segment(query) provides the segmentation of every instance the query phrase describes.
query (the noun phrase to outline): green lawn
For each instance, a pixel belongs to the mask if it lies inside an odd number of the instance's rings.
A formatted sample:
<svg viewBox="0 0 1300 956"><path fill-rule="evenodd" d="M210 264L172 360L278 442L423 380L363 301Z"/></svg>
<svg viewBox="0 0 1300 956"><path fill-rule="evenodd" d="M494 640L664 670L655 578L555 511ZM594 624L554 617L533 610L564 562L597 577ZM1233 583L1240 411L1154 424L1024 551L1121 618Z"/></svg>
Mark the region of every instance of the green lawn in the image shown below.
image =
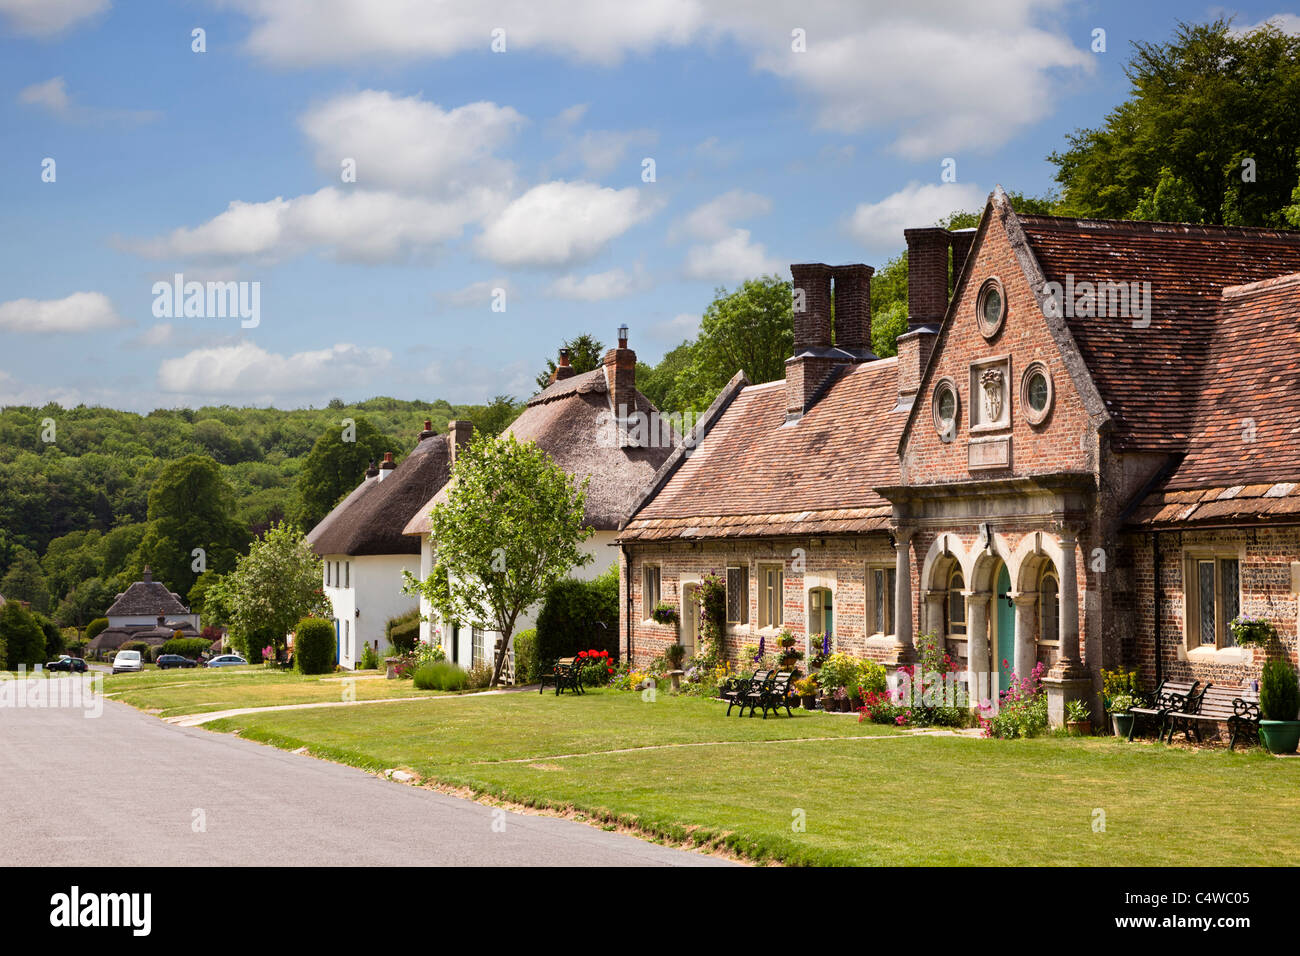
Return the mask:
<svg viewBox="0 0 1300 956"><path fill-rule="evenodd" d="M105 676L105 693L110 697L166 717L210 712L238 708L341 701L346 690L359 700L423 696L442 696L437 692L416 690L411 681L376 679L346 680L350 675L329 674L308 676L256 666L244 667L153 671Z"/></svg>
<svg viewBox="0 0 1300 956"><path fill-rule="evenodd" d="M661 695L653 704L632 693L596 691L583 697L525 694L241 716L207 725L287 748L308 747L313 754L371 770L406 767L429 781L468 788L530 805L575 808L598 819L629 823L669 839L718 840L746 855L795 863L843 864L1118 865L1188 865L1226 858L1238 865L1288 863L1277 849L1300 842L1300 760L1278 760L1259 752L1190 751L1104 738L1009 741L907 735L844 717L797 711L795 718L727 718L719 702ZM626 753L600 753L639 746L662 748ZM800 815L807 822L804 833L791 828Z"/></svg>

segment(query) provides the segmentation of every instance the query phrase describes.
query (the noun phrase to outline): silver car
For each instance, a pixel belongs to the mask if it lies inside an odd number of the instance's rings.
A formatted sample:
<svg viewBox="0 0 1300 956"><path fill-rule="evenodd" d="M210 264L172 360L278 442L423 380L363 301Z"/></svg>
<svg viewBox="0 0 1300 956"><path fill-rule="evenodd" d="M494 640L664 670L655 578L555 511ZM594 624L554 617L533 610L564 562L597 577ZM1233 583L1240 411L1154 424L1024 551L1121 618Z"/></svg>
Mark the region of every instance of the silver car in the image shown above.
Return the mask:
<svg viewBox="0 0 1300 956"><path fill-rule="evenodd" d="M249 662L242 657L235 654L225 654L213 658L207 664L208 667L224 667L245 665Z"/></svg>

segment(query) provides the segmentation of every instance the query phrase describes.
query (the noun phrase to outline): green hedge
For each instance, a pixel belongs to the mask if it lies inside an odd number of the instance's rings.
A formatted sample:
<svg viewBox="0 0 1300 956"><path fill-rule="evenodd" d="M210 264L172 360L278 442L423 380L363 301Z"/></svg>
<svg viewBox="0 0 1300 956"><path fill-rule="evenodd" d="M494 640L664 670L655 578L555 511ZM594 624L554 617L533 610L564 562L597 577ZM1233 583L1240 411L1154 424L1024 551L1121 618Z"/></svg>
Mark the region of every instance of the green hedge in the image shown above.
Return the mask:
<svg viewBox="0 0 1300 956"><path fill-rule="evenodd" d="M109 623L106 617L101 617L93 620L87 625L85 633L85 641L90 642L104 630L108 628Z"/></svg>
<svg viewBox="0 0 1300 956"><path fill-rule="evenodd" d="M161 645L160 654L174 654L196 660L202 653L210 648L212 642L201 638L173 638Z"/></svg>
<svg viewBox="0 0 1300 956"><path fill-rule="evenodd" d="M294 653L295 669L304 674L319 674L331 672L335 666L336 636L334 625L329 621L317 618L304 618L298 622L295 632Z"/></svg>
<svg viewBox="0 0 1300 956"><path fill-rule="evenodd" d="M465 670L447 661L438 661L420 666L416 671L413 678L414 685L417 689L451 691L463 691L469 684L469 675Z"/></svg>
<svg viewBox="0 0 1300 956"><path fill-rule="evenodd" d="M540 679L536 662L537 632L535 628L529 628L514 635L512 642L514 650L516 683L525 684Z"/></svg>
<svg viewBox="0 0 1300 956"><path fill-rule="evenodd" d="M420 622L420 613L418 608L388 620L385 627L385 634L388 643L398 655L413 652L419 638Z"/></svg>
<svg viewBox="0 0 1300 956"><path fill-rule="evenodd" d="M549 589L536 622L536 665L545 666L558 658L573 656L584 650L607 650L613 659L617 659L619 648L618 570L613 565L608 571L590 581L569 578L559 581Z"/></svg>

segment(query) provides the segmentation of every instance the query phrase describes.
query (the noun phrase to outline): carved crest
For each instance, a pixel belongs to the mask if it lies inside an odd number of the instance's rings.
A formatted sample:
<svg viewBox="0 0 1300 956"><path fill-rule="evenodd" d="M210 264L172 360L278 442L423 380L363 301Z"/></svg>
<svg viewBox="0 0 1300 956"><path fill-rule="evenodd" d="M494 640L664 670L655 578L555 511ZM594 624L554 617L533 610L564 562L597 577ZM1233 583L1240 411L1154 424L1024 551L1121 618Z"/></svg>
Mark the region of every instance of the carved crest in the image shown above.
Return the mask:
<svg viewBox="0 0 1300 956"><path fill-rule="evenodd" d="M1000 369L987 369L981 374L980 378L984 399L984 405L988 423L1000 421L1003 404L1004 375Z"/></svg>

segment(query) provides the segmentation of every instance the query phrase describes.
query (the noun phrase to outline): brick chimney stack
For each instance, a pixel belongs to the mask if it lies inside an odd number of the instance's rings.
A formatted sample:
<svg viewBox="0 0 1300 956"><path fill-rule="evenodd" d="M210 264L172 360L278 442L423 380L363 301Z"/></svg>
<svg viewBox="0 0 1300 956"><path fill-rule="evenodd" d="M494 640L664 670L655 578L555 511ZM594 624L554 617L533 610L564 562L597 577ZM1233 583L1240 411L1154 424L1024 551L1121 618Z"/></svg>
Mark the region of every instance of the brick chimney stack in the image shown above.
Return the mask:
<svg viewBox="0 0 1300 956"><path fill-rule="evenodd" d="M938 327L946 311L949 297L948 266L950 235L946 229L935 227L905 229L904 233L908 247L908 302L909 326L913 329L923 326Z"/></svg>
<svg viewBox="0 0 1300 956"><path fill-rule="evenodd" d="M864 264L850 264L832 267L834 310L834 332L835 346L864 360L875 359L871 350L871 279L875 269Z"/></svg>
<svg viewBox="0 0 1300 956"><path fill-rule="evenodd" d="M381 482L391 471L396 468L392 452L386 452L384 458L379 467L379 473L378 478Z"/></svg>
<svg viewBox="0 0 1300 956"><path fill-rule="evenodd" d="M147 565L143 568L142 581L147 583L153 580L151 567Z"/></svg>
<svg viewBox="0 0 1300 956"><path fill-rule="evenodd" d="M473 432L472 422L465 420L451 420L448 424L448 432L450 447L450 464L454 466L462 448L470 442Z"/></svg>
<svg viewBox="0 0 1300 956"><path fill-rule="evenodd" d="M419 436L419 441L423 441L429 438L436 436L436 432L432 427L431 419L426 419L424 422L424 427Z"/></svg>
<svg viewBox="0 0 1300 956"><path fill-rule="evenodd" d="M557 381L571 377L576 373L570 364L569 351L566 347L559 350L559 359L558 364L551 374L548 384L553 384Z"/></svg>
<svg viewBox="0 0 1300 956"><path fill-rule="evenodd" d="M954 292L957 280L960 276L976 234L978 228L972 227L967 229L953 230L949 233L951 242L952 256L952 287Z"/></svg>
<svg viewBox="0 0 1300 956"><path fill-rule="evenodd" d="M786 361L786 421L796 421L805 413L839 366L876 359L870 348L870 281L874 270L863 264L832 266L820 263L791 264L793 290L794 355ZM835 318L832 323L832 281L834 285Z"/></svg>
<svg viewBox="0 0 1300 956"><path fill-rule="evenodd" d="M628 442L627 418L637 411L635 379L636 353L628 347L628 326L624 324L618 328L618 346L608 350L603 359L603 365L611 407L618 423L620 446L626 446Z"/></svg>

